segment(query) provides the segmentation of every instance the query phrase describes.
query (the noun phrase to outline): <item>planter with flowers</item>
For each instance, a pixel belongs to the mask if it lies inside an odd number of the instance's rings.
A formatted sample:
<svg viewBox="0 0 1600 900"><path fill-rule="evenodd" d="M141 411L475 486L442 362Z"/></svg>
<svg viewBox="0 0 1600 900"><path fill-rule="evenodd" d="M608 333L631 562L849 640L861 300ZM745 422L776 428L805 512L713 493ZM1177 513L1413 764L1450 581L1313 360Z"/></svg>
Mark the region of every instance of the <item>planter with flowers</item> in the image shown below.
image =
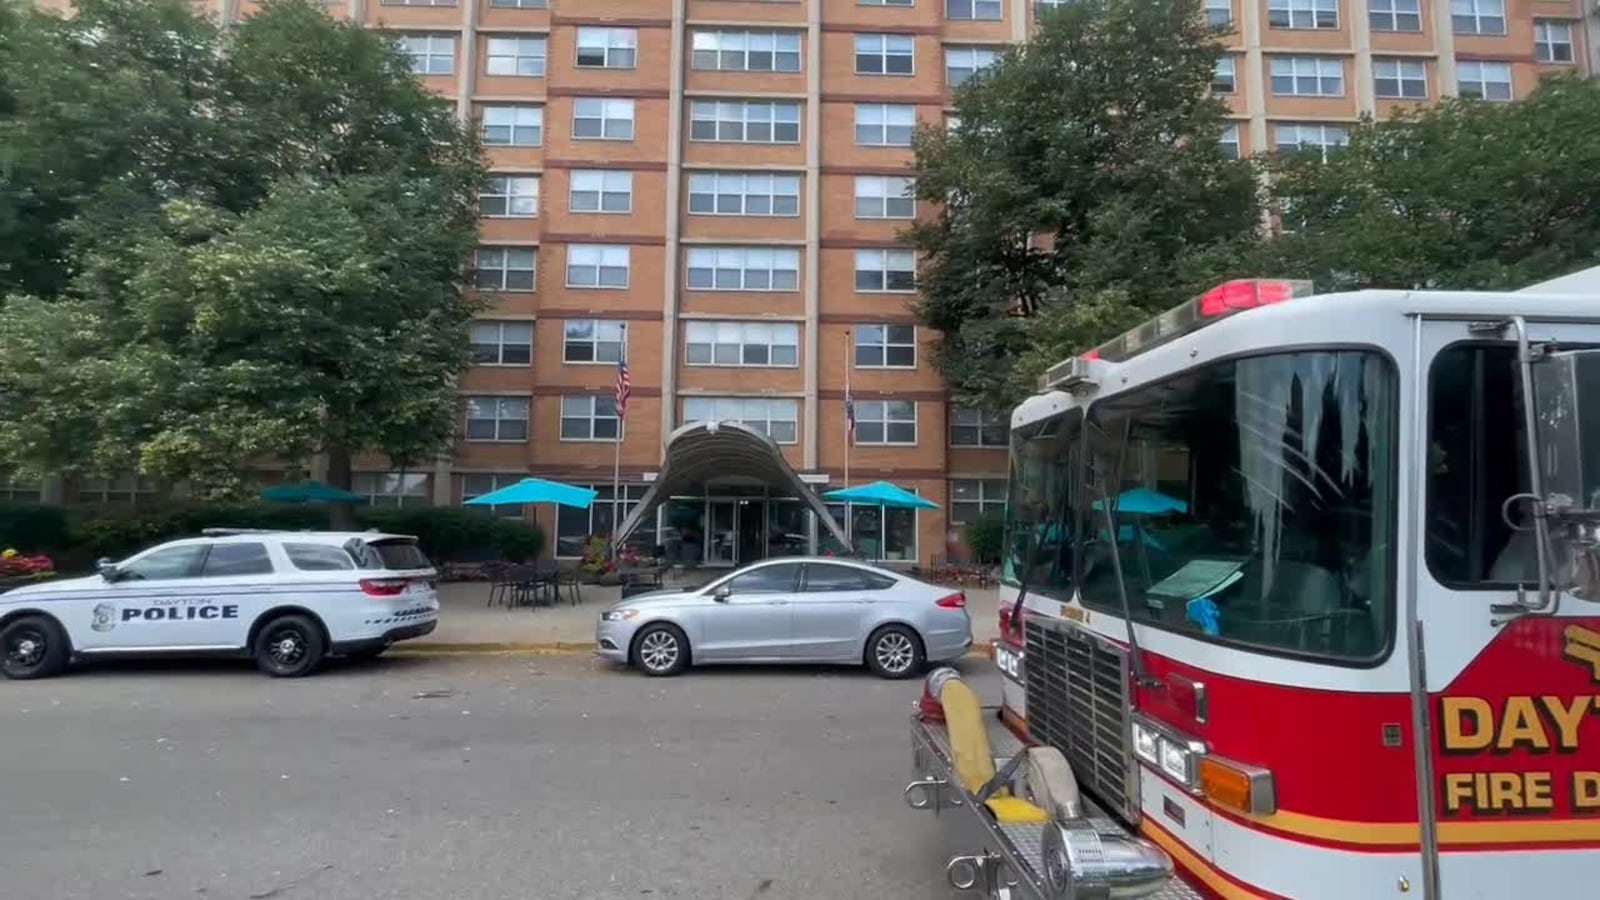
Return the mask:
<svg viewBox="0 0 1600 900"><path fill-rule="evenodd" d="M32 556L25 556L12 549L7 549L0 553L0 590L13 587L55 576L54 562L50 557L42 555Z"/></svg>

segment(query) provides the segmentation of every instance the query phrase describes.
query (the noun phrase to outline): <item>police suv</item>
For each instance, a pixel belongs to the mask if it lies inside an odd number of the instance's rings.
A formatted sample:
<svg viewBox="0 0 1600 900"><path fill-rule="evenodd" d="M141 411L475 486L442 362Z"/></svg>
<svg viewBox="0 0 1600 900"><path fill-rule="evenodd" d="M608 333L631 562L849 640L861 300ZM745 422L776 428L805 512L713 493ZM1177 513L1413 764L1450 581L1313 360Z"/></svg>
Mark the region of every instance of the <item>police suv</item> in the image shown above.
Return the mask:
<svg viewBox="0 0 1600 900"><path fill-rule="evenodd" d="M269 676L292 677L311 674L328 655L371 658L395 642L434 631L438 616L437 574L413 537L376 533L303 532L208 528L201 537L177 540L148 549L117 564L102 560L97 575L40 583L0 594L0 673L15 679L47 677L61 672L71 660L114 654L247 655Z"/></svg>

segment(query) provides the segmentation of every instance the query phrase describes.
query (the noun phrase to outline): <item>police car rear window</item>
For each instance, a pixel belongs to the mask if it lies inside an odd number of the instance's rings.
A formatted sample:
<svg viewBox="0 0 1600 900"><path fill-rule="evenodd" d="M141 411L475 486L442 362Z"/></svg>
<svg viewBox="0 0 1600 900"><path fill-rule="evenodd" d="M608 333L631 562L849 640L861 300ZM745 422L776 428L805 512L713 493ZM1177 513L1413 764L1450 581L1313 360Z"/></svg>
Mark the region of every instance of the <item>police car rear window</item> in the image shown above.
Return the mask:
<svg viewBox="0 0 1600 900"><path fill-rule="evenodd" d="M431 563L413 540L386 540L370 542L361 540L352 540L344 547L355 558L359 569L409 570L431 568Z"/></svg>
<svg viewBox="0 0 1600 900"><path fill-rule="evenodd" d="M348 553L342 548L326 544L286 543L284 549L294 567L302 571L345 571L354 569L355 565Z"/></svg>
<svg viewBox="0 0 1600 900"><path fill-rule="evenodd" d="M265 546L260 543L218 543L211 547L202 568L201 577L219 577L268 574L273 573L273 567Z"/></svg>

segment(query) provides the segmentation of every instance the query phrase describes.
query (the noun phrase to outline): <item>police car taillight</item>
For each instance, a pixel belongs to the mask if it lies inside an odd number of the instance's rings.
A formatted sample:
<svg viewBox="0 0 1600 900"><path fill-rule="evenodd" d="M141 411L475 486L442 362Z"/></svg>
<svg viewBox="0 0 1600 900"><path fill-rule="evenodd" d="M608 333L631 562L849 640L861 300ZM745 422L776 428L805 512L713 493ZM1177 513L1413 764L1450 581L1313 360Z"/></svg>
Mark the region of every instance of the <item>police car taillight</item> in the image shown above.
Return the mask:
<svg viewBox="0 0 1600 900"><path fill-rule="evenodd" d="M393 597L402 594L405 590L408 583L406 579L362 579L359 584L364 594L374 597Z"/></svg>

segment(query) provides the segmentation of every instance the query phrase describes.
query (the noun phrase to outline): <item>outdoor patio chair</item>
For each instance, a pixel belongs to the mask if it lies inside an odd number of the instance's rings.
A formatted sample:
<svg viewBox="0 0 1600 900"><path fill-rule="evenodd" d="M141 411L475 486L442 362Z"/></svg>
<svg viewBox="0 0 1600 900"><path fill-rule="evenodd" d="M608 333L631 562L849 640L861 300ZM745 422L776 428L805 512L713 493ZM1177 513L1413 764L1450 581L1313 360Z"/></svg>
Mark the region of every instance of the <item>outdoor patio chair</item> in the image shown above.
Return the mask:
<svg viewBox="0 0 1600 900"><path fill-rule="evenodd" d="M580 564L576 562L559 564L555 588L558 600L561 590L565 588L573 606L580 605L581 600L580 577Z"/></svg>

